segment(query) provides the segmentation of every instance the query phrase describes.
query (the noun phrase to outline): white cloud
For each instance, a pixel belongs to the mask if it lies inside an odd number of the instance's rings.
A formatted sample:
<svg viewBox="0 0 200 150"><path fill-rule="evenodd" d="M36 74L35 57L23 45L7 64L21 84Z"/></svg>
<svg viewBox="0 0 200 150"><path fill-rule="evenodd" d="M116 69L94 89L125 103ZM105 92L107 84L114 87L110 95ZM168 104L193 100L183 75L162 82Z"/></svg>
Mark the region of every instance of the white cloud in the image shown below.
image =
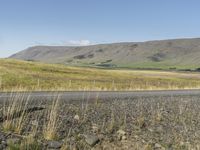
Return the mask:
<svg viewBox="0 0 200 150"><path fill-rule="evenodd" d="M63 41L52 43L38 42L36 41L30 44L30 45L34 46L37 45L41 45L56 46L83 46L92 45L92 42L88 40L70 40L68 41Z"/></svg>
<svg viewBox="0 0 200 150"><path fill-rule="evenodd" d="M63 43L66 45L71 46L85 46L93 44L88 40L71 40Z"/></svg>

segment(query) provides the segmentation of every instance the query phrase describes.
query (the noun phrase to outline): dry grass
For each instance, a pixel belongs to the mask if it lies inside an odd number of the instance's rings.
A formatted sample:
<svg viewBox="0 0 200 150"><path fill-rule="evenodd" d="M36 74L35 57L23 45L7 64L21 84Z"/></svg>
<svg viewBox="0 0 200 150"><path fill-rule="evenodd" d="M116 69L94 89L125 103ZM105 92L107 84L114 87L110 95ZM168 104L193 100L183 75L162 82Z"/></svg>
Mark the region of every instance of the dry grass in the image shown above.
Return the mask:
<svg viewBox="0 0 200 150"><path fill-rule="evenodd" d="M46 140L55 140L59 138L58 133L57 135L59 120L59 116L58 112L59 108L59 96L55 99L57 100L53 100L53 102L51 106L49 107L51 107L50 110L47 111L47 116L46 114L47 121L44 126L44 128L43 135Z"/></svg>
<svg viewBox="0 0 200 150"><path fill-rule="evenodd" d="M11 96L11 99L7 101L5 101L3 108L3 130L7 132L8 131L14 131L16 133L20 134L23 128L25 122L27 118L27 116L26 112L29 100L29 97L24 97L26 96L22 93L20 93L14 96Z"/></svg>
<svg viewBox="0 0 200 150"><path fill-rule="evenodd" d="M13 150L20 149L18 150L25 149L23 150L30 149L34 149L32 150L41 149L36 139L38 135L42 134L42 139L49 140L54 140L59 139L58 133L57 132L59 125L59 117L58 113L59 107L59 96L55 94L55 98L49 106L45 113L41 112L36 116L32 119L30 119L30 114L34 112L35 111L27 111L31 108L35 108L29 103L29 94L19 92L21 93L10 93L10 99L4 101L2 107L2 122L1 126L2 132L8 133L8 134L12 133L15 135L20 136L24 139L19 143L8 143L8 149ZM44 122L42 126L42 127L39 132L39 122L41 118L41 115L44 120ZM31 128L27 130L27 122L31 124ZM37 105L38 109L42 106L39 102ZM26 135L23 135L25 131ZM41 129L43 130L41 133Z"/></svg>
<svg viewBox="0 0 200 150"><path fill-rule="evenodd" d="M7 59L0 59L0 91L8 91L13 90L17 91L32 90L42 91L49 90L69 91L76 90L90 90L94 91L101 90L105 91L110 90L124 90L128 91L135 90L152 90L175 89L200 89L200 80L199 73L172 72L162 71L147 71L113 70L108 70L85 68L67 67L62 65L44 64L41 63L20 61Z"/></svg>

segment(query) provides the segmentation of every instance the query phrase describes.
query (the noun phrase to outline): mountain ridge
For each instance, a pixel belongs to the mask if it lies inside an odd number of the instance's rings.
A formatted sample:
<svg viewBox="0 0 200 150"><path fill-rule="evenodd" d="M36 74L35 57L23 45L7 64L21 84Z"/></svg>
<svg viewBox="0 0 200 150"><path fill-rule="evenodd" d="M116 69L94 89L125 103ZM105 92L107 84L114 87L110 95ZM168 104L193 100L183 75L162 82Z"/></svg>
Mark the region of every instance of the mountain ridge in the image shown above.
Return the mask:
<svg viewBox="0 0 200 150"><path fill-rule="evenodd" d="M30 47L24 50L9 57L10 58L32 61L38 61L48 63L56 63L75 66L89 66L93 67L118 68L130 68L137 69L135 68L146 69L194 69L200 67L200 38L187 38L183 39L175 39L161 40L141 42L123 42L117 43L101 44L85 46L38 46Z"/></svg>

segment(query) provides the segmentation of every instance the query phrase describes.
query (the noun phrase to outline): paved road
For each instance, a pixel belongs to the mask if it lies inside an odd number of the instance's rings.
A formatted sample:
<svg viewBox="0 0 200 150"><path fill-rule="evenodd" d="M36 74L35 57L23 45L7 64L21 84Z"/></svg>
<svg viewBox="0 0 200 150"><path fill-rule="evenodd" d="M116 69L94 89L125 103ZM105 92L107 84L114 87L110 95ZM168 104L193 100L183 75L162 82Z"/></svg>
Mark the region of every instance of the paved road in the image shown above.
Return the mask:
<svg viewBox="0 0 200 150"><path fill-rule="evenodd" d="M36 99L36 100L40 99L47 100L52 99L58 96L59 94L59 98L65 100L84 100L97 99L95 98L102 99L110 100L119 99L135 98L142 97L163 97L168 96L166 97L181 96L199 96L200 98L200 90L178 90L174 91L147 91L123 92L115 92L117 91L105 92L90 91L68 92L35 92L27 93L21 92L20 95L24 95L25 97L29 96L32 99ZM19 93L0 93L0 100L10 99L13 95L19 95Z"/></svg>

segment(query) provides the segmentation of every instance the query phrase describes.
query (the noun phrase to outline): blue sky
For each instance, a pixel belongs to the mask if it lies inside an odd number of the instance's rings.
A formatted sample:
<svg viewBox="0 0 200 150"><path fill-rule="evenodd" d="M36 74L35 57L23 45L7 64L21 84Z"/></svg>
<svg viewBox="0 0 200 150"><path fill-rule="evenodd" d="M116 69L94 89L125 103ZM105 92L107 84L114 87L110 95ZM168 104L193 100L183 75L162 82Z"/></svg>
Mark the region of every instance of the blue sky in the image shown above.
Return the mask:
<svg viewBox="0 0 200 150"><path fill-rule="evenodd" d="M16 52L24 49L30 46L39 45L83 45L101 43L119 42L128 41L141 41L167 39L178 38L200 37L200 8L199 10L200 0L0 0L0 57L6 57Z"/></svg>

